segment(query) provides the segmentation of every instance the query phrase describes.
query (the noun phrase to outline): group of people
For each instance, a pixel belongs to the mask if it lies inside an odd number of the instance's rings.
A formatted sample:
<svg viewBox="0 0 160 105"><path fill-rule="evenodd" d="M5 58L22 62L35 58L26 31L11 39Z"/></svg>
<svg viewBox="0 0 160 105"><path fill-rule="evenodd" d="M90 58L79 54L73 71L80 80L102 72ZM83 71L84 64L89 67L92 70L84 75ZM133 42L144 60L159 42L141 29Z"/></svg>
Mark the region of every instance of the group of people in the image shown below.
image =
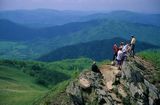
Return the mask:
<svg viewBox="0 0 160 105"><path fill-rule="evenodd" d="M126 42L127 43L121 42L119 46L119 48L116 43L114 44L113 49L114 52L113 57L113 61L116 60L117 61L118 69L121 70L121 66L123 62L123 61L127 59L127 55L129 54L130 56L134 57L135 53L135 47L136 39L132 34L130 43Z"/></svg>
<svg viewBox="0 0 160 105"><path fill-rule="evenodd" d="M123 61L127 59L128 54L133 57L134 57L135 53L135 47L136 39L132 34L130 44L129 42L123 43L125 42L121 42L118 48L117 44L114 44L113 49L114 52L113 57L113 62L116 60L117 61L118 69L121 70L121 66L123 62ZM97 65L96 66L96 62L94 61L92 66L91 69L92 71L96 73L100 73L101 75L101 73Z"/></svg>

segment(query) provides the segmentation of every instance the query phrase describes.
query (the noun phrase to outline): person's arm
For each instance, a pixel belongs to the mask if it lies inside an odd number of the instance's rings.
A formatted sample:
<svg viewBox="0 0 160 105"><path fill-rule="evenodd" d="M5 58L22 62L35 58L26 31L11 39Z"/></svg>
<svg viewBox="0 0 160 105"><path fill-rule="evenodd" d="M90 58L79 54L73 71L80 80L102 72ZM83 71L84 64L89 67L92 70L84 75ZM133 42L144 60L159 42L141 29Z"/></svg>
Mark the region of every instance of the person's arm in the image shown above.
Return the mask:
<svg viewBox="0 0 160 105"><path fill-rule="evenodd" d="M131 44L135 44L136 40L135 38L132 38Z"/></svg>
<svg viewBox="0 0 160 105"><path fill-rule="evenodd" d="M131 40L131 44L133 44L133 37Z"/></svg>

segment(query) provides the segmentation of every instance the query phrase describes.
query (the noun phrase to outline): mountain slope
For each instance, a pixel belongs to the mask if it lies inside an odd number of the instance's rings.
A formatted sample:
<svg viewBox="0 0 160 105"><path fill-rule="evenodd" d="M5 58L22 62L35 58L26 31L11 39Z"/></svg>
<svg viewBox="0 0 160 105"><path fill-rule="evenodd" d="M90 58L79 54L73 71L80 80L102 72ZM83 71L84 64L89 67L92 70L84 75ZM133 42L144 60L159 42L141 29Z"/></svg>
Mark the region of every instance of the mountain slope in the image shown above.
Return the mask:
<svg viewBox="0 0 160 105"><path fill-rule="evenodd" d="M0 30L1 28L0 33L0 40L11 40L15 41L26 40L30 39L31 35L34 39L34 30L31 29L21 25L15 23L7 20L1 19L0 22Z"/></svg>
<svg viewBox="0 0 160 105"><path fill-rule="evenodd" d="M82 59L77 59L67 60L55 62L47 63L31 61L26 61L6 60L0 60L0 105L31 105L35 102L39 99L40 99L47 94L50 90L52 88L58 84L64 81L68 80L72 78L76 78L74 77L85 68L89 68L92 62L90 59L80 58Z"/></svg>
<svg viewBox="0 0 160 105"><path fill-rule="evenodd" d="M0 24L1 31L0 29L0 40L4 40L6 41L10 40L13 41L28 41L36 40L40 38L43 38L47 39L52 38L53 40L56 36L60 37L59 36L63 37L82 30L84 29L88 29L88 27L90 27L94 26L99 25L99 22L97 21L84 22L70 23L60 26L54 26L45 28L37 29L28 28L22 25L20 25L16 23L12 22L8 20L1 19L0 22L1 26Z"/></svg>
<svg viewBox="0 0 160 105"><path fill-rule="evenodd" d="M99 40L112 38L117 37L121 37L127 39L133 34L134 35L141 41L143 41L157 45L160 45L159 41L158 41L160 38L158 35L160 34L160 27L156 27L156 26L132 23L128 23L123 21L117 21L103 20L99 20L100 24L98 25L93 26L88 29L85 29L80 31L76 33L74 33L68 37L65 38L65 41L69 43L74 43L74 41L85 42L93 40Z"/></svg>
<svg viewBox="0 0 160 105"><path fill-rule="evenodd" d="M149 62L137 56L134 58L136 59L130 58L122 64L122 69L120 72L116 67L106 63L99 65L97 64L103 76L103 79L99 74L91 72L90 70L82 72L75 80L71 81L66 81L61 84L57 85L57 87L55 88L45 97L39 100L36 104L36 105L43 104L54 105L52 104L67 105L71 105L71 104L75 105L79 104L80 105L86 104L93 105L101 105L105 104L110 105L124 104L125 105L144 104L159 105L160 101L160 96L159 98L160 93L159 82L158 84L159 79L156 79L156 82L152 81L152 79L155 80L155 75L159 78L160 78L157 73L158 73L160 69L155 69L160 67L152 64L160 60L159 54L160 52L159 50L150 51L152 50L149 51L145 51L140 54L146 59L149 59L154 62Z"/></svg>
<svg viewBox="0 0 160 105"><path fill-rule="evenodd" d="M8 49L12 51L11 55L14 56L12 57L19 55L17 58L29 59L38 57L41 55L48 53L52 50L68 45L71 45L83 42L85 42L97 40L110 39L116 37L121 37L125 39L129 39L131 34L135 35L138 40L141 41L159 46L160 44L160 35L159 37L160 31L160 27L135 23L130 23L122 21L115 21L105 20L101 19L103 20L94 20L86 22L81 22L71 23L60 26L49 27L47 28L26 30L26 28L22 29L20 28L16 28L16 25L8 25L5 28L1 27L0 34L0 39L2 40L6 40L22 42L19 44L26 47L21 48L17 48L19 49L13 47L14 51L9 48ZM7 51L2 49L0 53L2 53L3 58L7 56L7 52L5 55L4 51ZM5 48L6 43L5 45L0 45L1 48ZM8 33L7 29L10 29L11 27L11 29ZM13 28L14 26L14 30L12 30L12 26ZM6 22L4 25L5 26Z"/></svg>
<svg viewBox="0 0 160 105"><path fill-rule="evenodd" d="M159 44L159 36L157 36L160 32L160 27L153 26L151 25L147 25L135 23L130 23L122 21L110 20L105 20L101 19L99 20L94 20L86 22L80 22L70 23L60 26L56 26L38 29L30 29L20 25L14 23L7 20L2 20L0 21L1 25L0 35L1 35L0 39L3 40L13 39L14 41L17 40L21 39L22 41L25 40L31 40L35 39L35 41L42 38L48 40L56 41L56 39L58 43L60 41L61 44L66 42L64 41L67 40L71 40L68 42L72 43L75 39L75 42L80 41L87 41L99 39L104 39L108 38L119 37L128 38L127 36L131 34L135 34L135 36L141 40L146 40L147 38L150 39L150 38L153 40L147 40L151 43L155 42L155 43Z"/></svg>
<svg viewBox="0 0 160 105"><path fill-rule="evenodd" d="M41 96L47 92L48 90L48 89L42 86L35 83L35 81L34 77L32 77L26 74L18 69L2 65L0 65L0 104L3 105L29 105L31 104Z"/></svg>
<svg viewBox="0 0 160 105"><path fill-rule="evenodd" d="M52 87L61 82L70 78L70 75L63 73L54 69L50 70L49 68L48 70L47 64L38 62L34 62L9 60L0 60L0 105L32 105L34 101L35 101L44 95L48 92L50 87ZM55 66L52 68L57 67L57 69L60 65L60 64Z"/></svg>
<svg viewBox="0 0 160 105"><path fill-rule="evenodd" d="M55 50L50 53L39 58L39 60L46 61L53 61L65 59L71 59L75 58L84 57L90 58L96 60L98 60L111 59L113 54L112 47L114 44L115 43L119 44L121 41L128 42L124 39L120 38L112 38L114 39L109 39L97 41L92 41L90 42L77 44L63 47ZM150 44L142 42L137 42L136 47L136 52L138 52L143 50L150 49L160 48L160 47Z"/></svg>

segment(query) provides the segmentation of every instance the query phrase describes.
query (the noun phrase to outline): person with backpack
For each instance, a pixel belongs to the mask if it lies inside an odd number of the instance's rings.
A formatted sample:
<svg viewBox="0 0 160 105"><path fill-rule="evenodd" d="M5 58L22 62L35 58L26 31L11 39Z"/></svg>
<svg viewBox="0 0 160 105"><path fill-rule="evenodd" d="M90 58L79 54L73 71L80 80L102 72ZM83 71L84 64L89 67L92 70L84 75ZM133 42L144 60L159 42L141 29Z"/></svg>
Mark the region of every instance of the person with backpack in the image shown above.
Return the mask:
<svg viewBox="0 0 160 105"><path fill-rule="evenodd" d="M136 39L132 34L131 39L131 44L130 42L131 46L131 54L134 58L135 52L135 47Z"/></svg>

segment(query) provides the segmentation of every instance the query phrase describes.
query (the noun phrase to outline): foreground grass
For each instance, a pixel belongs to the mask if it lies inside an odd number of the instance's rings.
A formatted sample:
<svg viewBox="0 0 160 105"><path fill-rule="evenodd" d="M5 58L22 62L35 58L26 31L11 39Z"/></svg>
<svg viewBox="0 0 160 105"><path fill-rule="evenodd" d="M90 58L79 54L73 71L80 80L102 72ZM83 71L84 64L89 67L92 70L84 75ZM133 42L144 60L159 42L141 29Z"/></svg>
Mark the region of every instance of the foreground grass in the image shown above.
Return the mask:
<svg viewBox="0 0 160 105"><path fill-rule="evenodd" d="M35 83L33 78L29 76L24 73L19 71L19 70L11 68L4 66L0 66L0 105L31 105L33 101L40 97L40 96L48 91L48 89L42 86L38 85Z"/></svg>
<svg viewBox="0 0 160 105"><path fill-rule="evenodd" d="M60 105L58 104L62 105L60 104L64 105L68 104L70 99L69 98L66 93L66 89L69 84L69 82L72 80L68 80L63 82L62 82L58 84L55 86L42 97L38 100L34 102L34 105L49 105L47 104Z"/></svg>
<svg viewBox="0 0 160 105"><path fill-rule="evenodd" d="M144 51L138 54L140 56L144 59L150 62L154 65L155 69L153 72L151 80L151 82L158 86L159 90L160 88L160 50L147 50L149 51Z"/></svg>
<svg viewBox="0 0 160 105"><path fill-rule="evenodd" d="M160 71L160 50L147 50L149 51L144 51L138 54L141 56L141 57L153 63L158 71L159 69Z"/></svg>
<svg viewBox="0 0 160 105"><path fill-rule="evenodd" d="M66 87L68 83L68 80L75 78L83 69L89 69L92 63L92 60L84 58L80 58L80 59L65 60L61 61L48 63L32 61L27 61L7 60L0 60L0 105L33 105L41 100L42 104L44 102L48 102L49 99L53 97L64 96L58 93L60 93L65 90Z"/></svg>

